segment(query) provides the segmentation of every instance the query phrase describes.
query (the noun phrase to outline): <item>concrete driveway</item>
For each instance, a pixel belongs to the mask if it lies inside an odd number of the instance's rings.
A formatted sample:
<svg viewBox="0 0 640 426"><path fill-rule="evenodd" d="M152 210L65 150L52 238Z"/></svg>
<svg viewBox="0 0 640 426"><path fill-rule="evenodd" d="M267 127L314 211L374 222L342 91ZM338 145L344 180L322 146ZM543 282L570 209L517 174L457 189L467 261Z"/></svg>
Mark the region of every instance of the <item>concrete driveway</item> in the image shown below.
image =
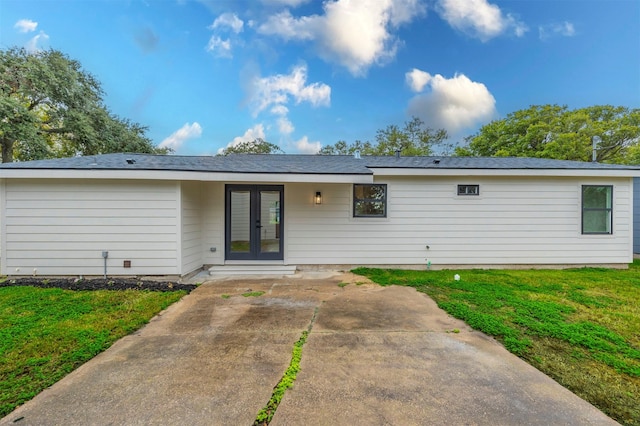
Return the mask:
<svg viewBox="0 0 640 426"><path fill-rule="evenodd" d="M1 425L251 425L289 364L293 345L308 326L313 328L303 349L300 372L293 388L288 390L274 417L271 425L428 425L432 424L499 425L600 425L617 424L602 413L504 349L492 339L441 312L430 298L407 287L379 287L349 273L329 278L236 279L211 282L203 285L159 315L140 331L117 341L112 347L0 421ZM260 297L242 297L243 292L265 291Z"/></svg>

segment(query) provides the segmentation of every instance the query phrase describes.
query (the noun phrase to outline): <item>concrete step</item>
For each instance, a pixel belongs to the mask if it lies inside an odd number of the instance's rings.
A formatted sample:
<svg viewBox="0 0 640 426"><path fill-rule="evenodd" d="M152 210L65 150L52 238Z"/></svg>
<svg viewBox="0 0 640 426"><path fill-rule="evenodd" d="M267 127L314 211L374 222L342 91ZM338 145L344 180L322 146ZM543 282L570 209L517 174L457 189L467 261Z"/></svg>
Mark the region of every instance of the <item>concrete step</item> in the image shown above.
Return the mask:
<svg viewBox="0 0 640 426"><path fill-rule="evenodd" d="M280 265L258 264L249 264L245 265L233 264L228 265L223 265L213 266L209 268L209 275L218 277L227 276L252 275L282 276L295 274L296 270L296 265Z"/></svg>

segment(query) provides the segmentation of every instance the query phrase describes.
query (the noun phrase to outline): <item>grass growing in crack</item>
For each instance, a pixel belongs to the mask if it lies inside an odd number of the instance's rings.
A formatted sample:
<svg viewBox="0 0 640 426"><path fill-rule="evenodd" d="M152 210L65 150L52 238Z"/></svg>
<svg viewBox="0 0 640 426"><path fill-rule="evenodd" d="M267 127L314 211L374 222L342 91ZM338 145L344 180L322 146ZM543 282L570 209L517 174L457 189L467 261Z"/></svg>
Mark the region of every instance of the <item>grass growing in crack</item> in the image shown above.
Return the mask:
<svg viewBox="0 0 640 426"><path fill-rule="evenodd" d="M242 296L247 297L257 297L261 296L266 292L262 291L254 291L252 292L247 292L242 294Z"/></svg>
<svg viewBox="0 0 640 426"><path fill-rule="evenodd" d="M343 288L347 286L348 285L350 285L348 284L350 283L342 282L338 284L337 283L338 287Z"/></svg>
<svg viewBox="0 0 640 426"><path fill-rule="evenodd" d="M297 374L300 370L300 365L302 354L302 348L306 342L307 338L313 327L318 311L318 307L316 307L306 331L303 331L300 338L294 345L292 352L292 358L288 367L279 383L275 386L271 397L265 406L258 413L254 422L253 426L268 426L272 419L287 389L291 388L296 379Z"/></svg>
<svg viewBox="0 0 640 426"><path fill-rule="evenodd" d="M221 298L226 299L228 299L232 296L228 294L223 294L222 293Z"/></svg>
<svg viewBox="0 0 640 426"><path fill-rule="evenodd" d="M640 306L640 261L636 260L628 270L585 268L565 270L477 270L451 271L409 271L368 269L362 268L352 271L365 276L382 285L393 284L411 286L429 295L448 313L463 320L472 327L496 337L511 351L594 405L619 422L628 425L640 425ZM455 282L453 274L458 274L463 278Z"/></svg>
<svg viewBox="0 0 640 426"><path fill-rule="evenodd" d="M57 381L82 364L107 348L116 340L138 329L157 313L182 297L186 292L155 292L134 290L118 291L107 290L93 291L74 291L51 288L46 289L22 286L0 288L0 417L7 415L14 409Z"/></svg>
<svg viewBox="0 0 640 426"><path fill-rule="evenodd" d="M276 410L288 388L292 387L300 368L300 364L302 353L302 348L306 341L309 331L305 330L299 339L294 345L292 353L292 358L290 364L279 383L275 387L273 392L271 398L264 408L259 411L254 422L254 426L268 425L271 421Z"/></svg>

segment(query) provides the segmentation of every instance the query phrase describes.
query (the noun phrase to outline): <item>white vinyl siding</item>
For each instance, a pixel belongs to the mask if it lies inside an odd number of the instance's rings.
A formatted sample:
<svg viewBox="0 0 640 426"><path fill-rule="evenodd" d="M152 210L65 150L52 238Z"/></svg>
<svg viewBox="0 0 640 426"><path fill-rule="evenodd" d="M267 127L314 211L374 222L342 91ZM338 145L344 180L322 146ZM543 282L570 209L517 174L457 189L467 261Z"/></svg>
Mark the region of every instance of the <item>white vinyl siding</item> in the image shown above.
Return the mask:
<svg viewBox="0 0 640 426"><path fill-rule="evenodd" d="M285 183L284 252L284 263L291 265L422 265L465 265L469 266L623 264L632 262L632 178L528 177L474 177L472 183L468 177L386 176L374 182L387 185L387 217L353 218L353 183ZM38 275L103 275L102 250L109 251L108 275L172 275L189 273L204 265L225 264L225 182L75 179L4 179L0 185L3 206L1 219L2 274L31 275L35 268ZM581 230L581 189L583 185L613 185L613 222L611 235L582 235ZM479 196L463 197L457 195L457 185L471 183L481 185ZM316 205L313 199L317 191L322 191L322 204ZM123 260L131 260L132 268L123 268Z"/></svg>
<svg viewBox="0 0 640 426"><path fill-rule="evenodd" d="M181 253L182 262L180 274L184 275L194 271L201 267L203 263L202 261L201 214L201 182L181 182L181 209L182 213L181 224L181 236L182 240Z"/></svg>
<svg viewBox="0 0 640 426"><path fill-rule="evenodd" d="M388 218L350 218L352 186L347 184L319 185L289 184L286 196L286 258L288 264L366 264L426 265L429 260L434 265L477 265L627 263L631 261L630 242L632 237L631 220L631 178L596 179L592 178L499 178L485 177L476 180L482 188L481 195L473 197L458 197L457 184L467 184L469 180L453 177L388 177L375 183L387 183ZM581 235L581 184L607 184L614 185L613 235ZM323 192L323 205L313 205L311 194L318 190Z"/></svg>
<svg viewBox="0 0 640 426"><path fill-rule="evenodd" d="M633 252L640 255L640 178L633 178Z"/></svg>
<svg viewBox="0 0 640 426"><path fill-rule="evenodd" d="M179 186L175 182L74 180L27 180L14 179L4 181L4 216L2 225L5 237L4 245L6 249L2 256L2 274L31 275L35 270L38 275L102 275L105 270L101 251L108 251L107 268L109 275L170 274L179 274L178 255L178 236ZM131 260L131 268L123 268L124 260Z"/></svg>
<svg viewBox="0 0 640 426"><path fill-rule="evenodd" d="M203 261L204 265L219 265L224 264L224 259L225 249L224 245L225 231L225 201L224 184L215 182L203 182L202 191L202 218L203 228L202 239ZM214 253L210 250L215 247Z"/></svg>

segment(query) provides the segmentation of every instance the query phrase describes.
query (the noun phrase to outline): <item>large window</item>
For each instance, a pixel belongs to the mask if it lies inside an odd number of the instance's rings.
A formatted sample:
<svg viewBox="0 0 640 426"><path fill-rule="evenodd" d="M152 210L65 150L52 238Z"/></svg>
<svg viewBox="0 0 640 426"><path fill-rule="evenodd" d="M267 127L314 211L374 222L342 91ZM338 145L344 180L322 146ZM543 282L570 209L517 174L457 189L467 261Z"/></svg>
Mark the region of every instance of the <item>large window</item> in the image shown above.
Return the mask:
<svg viewBox="0 0 640 426"><path fill-rule="evenodd" d="M608 186L584 185L582 188L582 234L612 234L612 200L613 186Z"/></svg>
<svg viewBox="0 0 640 426"><path fill-rule="evenodd" d="M387 186L384 184L354 184L353 213L354 217L386 217L386 192Z"/></svg>

